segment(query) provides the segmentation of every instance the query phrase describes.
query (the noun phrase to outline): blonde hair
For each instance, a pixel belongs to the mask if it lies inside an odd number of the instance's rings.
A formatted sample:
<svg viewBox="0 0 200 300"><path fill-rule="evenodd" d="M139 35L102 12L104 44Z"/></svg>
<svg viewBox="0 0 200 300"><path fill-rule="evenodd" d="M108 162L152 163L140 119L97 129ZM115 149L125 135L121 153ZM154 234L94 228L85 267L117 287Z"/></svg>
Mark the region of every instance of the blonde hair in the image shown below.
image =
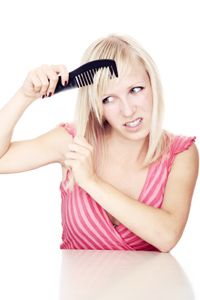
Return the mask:
<svg viewBox="0 0 200 300"><path fill-rule="evenodd" d="M84 136L88 142L93 146L94 169L97 170L100 166L100 161L102 162L106 154L105 133L106 129L109 130L109 125L103 117L103 110L101 97L107 86L110 80L120 80L120 77L129 72L133 67L136 60L142 63L149 77L152 90L153 100L152 115L150 131L148 137L148 150L142 166L146 167L162 158L163 154L168 152L171 142L172 135L168 134L162 127L164 115L164 105L162 88L159 73L155 64L150 55L130 36L121 36L113 34L103 38L99 39L90 45L83 56L81 63L86 63L86 62L98 59L114 59L116 62L119 75L119 78L113 79L109 79L108 70L102 70L97 72L94 79L94 84L92 85L79 88L78 97L75 110L75 126L77 131L77 135ZM74 179L71 173L69 177L68 187L71 191L74 186Z"/></svg>

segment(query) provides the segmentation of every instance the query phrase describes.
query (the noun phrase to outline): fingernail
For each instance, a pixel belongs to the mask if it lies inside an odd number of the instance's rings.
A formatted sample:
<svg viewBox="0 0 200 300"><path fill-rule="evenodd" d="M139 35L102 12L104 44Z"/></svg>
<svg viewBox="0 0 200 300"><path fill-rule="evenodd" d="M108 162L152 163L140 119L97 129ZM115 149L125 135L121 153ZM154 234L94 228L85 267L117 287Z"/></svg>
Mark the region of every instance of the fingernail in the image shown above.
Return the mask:
<svg viewBox="0 0 200 300"><path fill-rule="evenodd" d="M65 86L67 86L68 82L66 80L65 82Z"/></svg>
<svg viewBox="0 0 200 300"><path fill-rule="evenodd" d="M44 96L46 95L42 95L42 98L46 97Z"/></svg>
<svg viewBox="0 0 200 300"><path fill-rule="evenodd" d="M49 97L51 97L52 93L51 91L48 96Z"/></svg>

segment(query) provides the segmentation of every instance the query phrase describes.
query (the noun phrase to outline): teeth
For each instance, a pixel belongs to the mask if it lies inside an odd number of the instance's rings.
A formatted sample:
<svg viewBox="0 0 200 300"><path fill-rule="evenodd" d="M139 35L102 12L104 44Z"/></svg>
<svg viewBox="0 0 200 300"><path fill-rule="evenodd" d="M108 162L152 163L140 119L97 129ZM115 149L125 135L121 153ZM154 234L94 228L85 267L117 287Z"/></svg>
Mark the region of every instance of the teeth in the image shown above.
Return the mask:
<svg viewBox="0 0 200 300"><path fill-rule="evenodd" d="M142 120L141 118L139 119L137 119L137 120L133 122L127 123L124 125L132 126L133 127L138 125Z"/></svg>

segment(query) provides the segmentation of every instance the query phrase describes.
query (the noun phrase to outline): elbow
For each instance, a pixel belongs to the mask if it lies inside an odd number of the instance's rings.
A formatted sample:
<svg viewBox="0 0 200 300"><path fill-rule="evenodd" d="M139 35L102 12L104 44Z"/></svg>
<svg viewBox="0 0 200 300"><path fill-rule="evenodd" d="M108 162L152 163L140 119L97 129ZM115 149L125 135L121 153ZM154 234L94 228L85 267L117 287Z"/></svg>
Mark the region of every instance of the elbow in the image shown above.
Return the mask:
<svg viewBox="0 0 200 300"><path fill-rule="evenodd" d="M161 249L161 246L158 250L162 253L169 253L173 247L162 247Z"/></svg>
<svg viewBox="0 0 200 300"><path fill-rule="evenodd" d="M171 234L169 237L162 239L162 241L157 247L160 252L164 253L168 253L174 248L177 243L179 239L177 236L175 237ZM161 242L161 239L160 240Z"/></svg>

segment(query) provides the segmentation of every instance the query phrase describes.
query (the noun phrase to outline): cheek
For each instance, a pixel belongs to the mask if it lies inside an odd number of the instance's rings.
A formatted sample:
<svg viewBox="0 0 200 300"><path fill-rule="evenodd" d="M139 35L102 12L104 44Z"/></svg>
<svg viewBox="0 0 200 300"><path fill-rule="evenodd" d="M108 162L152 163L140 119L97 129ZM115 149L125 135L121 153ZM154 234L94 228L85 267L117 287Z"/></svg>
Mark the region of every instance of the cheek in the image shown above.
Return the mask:
<svg viewBox="0 0 200 300"><path fill-rule="evenodd" d="M103 109L103 114L106 119L113 119L116 114L118 113L118 109L117 106L108 105L107 107Z"/></svg>
<svg viewBox="0 0 200 300"><path fill-rule="evenodd" d="M146 112L147 112L151 113L152 109L152 102L153 104L152 97L152 93L150 92L148 92L142 95L144 96L140 99L142 101L140 102L142 109Z"/></svg>

